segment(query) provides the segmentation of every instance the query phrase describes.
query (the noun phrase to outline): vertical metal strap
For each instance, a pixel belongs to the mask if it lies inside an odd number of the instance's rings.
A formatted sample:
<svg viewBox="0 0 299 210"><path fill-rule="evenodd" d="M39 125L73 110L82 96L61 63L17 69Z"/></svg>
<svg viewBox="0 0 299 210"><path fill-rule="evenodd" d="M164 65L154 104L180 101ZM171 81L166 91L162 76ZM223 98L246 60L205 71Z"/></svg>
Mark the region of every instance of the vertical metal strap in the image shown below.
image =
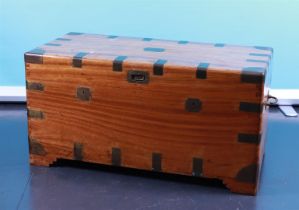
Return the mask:
<svg viewBox="0 0 299 210"><path fill-rule="evenodd" d="M207 77L207 72L209 65L209 63L200 63L197 67L196 74L196 78L199 79L206 79Z"/></svg>
<svg viewBox="0 0 299 210"><path fill-rule="evenodd" d="M153 70L153 74L156 75L162 76L164 73L164 65L167 61L168 60L164 60L160 59L158 60L154 63Z"/></svg>
<svg viewBox="0 0 299 210"><path fill-rule="evenodd" d="M77 160L83 160L83 144L81 143L75 142L77 143L74 143L73 153L74 155L74 159Z"/></svg>
<svg viewBox="0 0 299 210"><path fill-rule="evenodd" d="M121 152L120 148L112 148L112 165L117 166L121 166Z"/></svg>
<svg viewBox="0 0 299 210"><path fill-rule="evenodd" d="M197 157L193 158L193 171L192 175L195 176L202 176L203 170L203 160L200 158L195 158Z"/></svg>
<svg viewBox="0 0 299 210"><path fill-rule="evenodd" d="M113 71L117 71L121 72L123 68L123 66L122 68L123 62L126 58L127 60L127 56L119 56L115 58L113 62Z"/></svg>
<svg viewBox="0 0 299 210"><path fill-rule="evenodd" d="M159 153L152 153L152 170L155 171L160 172L162 169L162 165L161 163L162 159L162 155Z"/></svg>
<svg viewBox="0 0 299 210"><path fill-rule="evenodd" d="M80 52L76 54L73 58L73 59L72 63L73 67L81 68L82 66L82 61L83 57L89 54L90 53L84 52Z"/></svg>

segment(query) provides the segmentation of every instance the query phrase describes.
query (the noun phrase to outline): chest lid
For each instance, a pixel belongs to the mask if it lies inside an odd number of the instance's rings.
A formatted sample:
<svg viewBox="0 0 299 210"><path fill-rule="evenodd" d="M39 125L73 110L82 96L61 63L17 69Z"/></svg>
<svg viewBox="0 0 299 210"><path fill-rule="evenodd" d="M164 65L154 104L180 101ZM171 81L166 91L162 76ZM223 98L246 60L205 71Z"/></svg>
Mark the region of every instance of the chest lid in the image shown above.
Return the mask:
<svg viewBox="0 0 299 210"><path fill-rule="evenodd" d="M256 46L244 46L230 45L219 43L214 44L183 41L174 41L146 38L137 38L103 35L70 32L62 37L56 39L24 54L26 63L44 63L45 58L55 59L59 59L67 58L74 67L81 67L85 60L92 60L101 62L110 62L114 70L121 71L121 66L123 62L132 62L138 64L152 64L156 74L160 74L164 65L176 67L188 67L197 68L196 77L206 77L206 71L207 69L241 73L243 79L251 83L259 83L264 82L265 75L268 70L273 51L272 48Z"/></svg>

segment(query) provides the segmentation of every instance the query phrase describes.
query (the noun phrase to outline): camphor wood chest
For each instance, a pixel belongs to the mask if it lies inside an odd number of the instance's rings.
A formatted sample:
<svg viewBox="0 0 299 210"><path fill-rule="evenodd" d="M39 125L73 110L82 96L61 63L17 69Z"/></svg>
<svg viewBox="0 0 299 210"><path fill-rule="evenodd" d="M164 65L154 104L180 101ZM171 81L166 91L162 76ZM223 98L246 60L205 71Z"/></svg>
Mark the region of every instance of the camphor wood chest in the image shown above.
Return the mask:
<svg viewBox="0 0 299 210"><path fill-rule="evenodd" d="M255 194L257 191L264 150L266 114L268 107L264 104L267 100L267 82L270 76L269 67L273 49L266 47L249 47L220 44L199 43L184 41L170 41L147 38L135 38L78 33L71 32L25 54L30 152L31 164L47 166L59 159L72 159L104 164L194 176L220 179L233 192Z"/></svg>

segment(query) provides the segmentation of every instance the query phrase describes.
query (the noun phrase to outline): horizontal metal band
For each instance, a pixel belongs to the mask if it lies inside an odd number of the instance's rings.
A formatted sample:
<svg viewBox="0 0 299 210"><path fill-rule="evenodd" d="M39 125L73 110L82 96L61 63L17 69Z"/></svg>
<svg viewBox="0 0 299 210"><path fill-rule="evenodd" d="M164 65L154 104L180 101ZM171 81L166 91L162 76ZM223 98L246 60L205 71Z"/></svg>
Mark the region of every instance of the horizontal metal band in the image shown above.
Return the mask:
<svg viewBox="0 0 299 210"><path fill-rule="evenodd" d="M224 47L226 45L222 43L217 43L213 45L215 46L213 47Z"/></svg>
<svg viewBox="0 0 299 210"><path fill-rule="evenodd" d="M112 35L108 35L107 38L112 39L118 38L118 36Z"/></svg>
<svg viewBox="0 0 299 210"><path fill-rule="evenodd" d="M202 106L202 102L198 99L194 98L187 98L187 100L185 102L185 110L189 112L198 112L200 111Z"/></svg>
<svg viewBox="0 0 299 210"><path fill-rule="evenodd" d="M248 71L242 71L241 74L241 82L245 83L262 84L265 82L265 75L263 73Z"/></svg>
<svg viewBox="0 0 299 210"><path fill-rule="evenodd" d="M47 43L44 45L49 46L61 46L61 44L55 43Z"/></svg>
<svg viewBox="0 0 299 210"><path fill-rule="evenodd" d="M71 39L65 38L58 38L55 40L64 41L71 41Z"/></svg>
<svg viewBox="0 0 299 210"><path fill-rule="evenodd" d="M262 63L269 64L269 62L264 60L250 59L245 60L248 62L253 62Z"/></svg>
<svg viewBox="0 0 299 210"><path fill-rule="evenodd" d="M253 72L264 73L268 70L266 68L260 67L246 67L242 69L242 71Z"/></svg>
<svg viewBox="0 0 299 210"><path fill-rule="evenodd" d="M248 112L261 113L263 108L263 105L262 104L254 103L244 102L240 102L239 109L241 111Z"/></svg>
<svg viewBox="0 0 299 210"><path fill-rule="evenodd" d="M162 159L162 155L159 153L152 153L152 170L155 171L159 172L162 171L162 163L161 165Z"/></svg>
<svg viewBox="0 0 299 210"><path fill-rule="evenodd" d="M141 40L146 41L152 41L154 39L150 38L144 38Z"/></svg>
<svg viewBox="0 0 299 210"><path fill-rule="evenodd" d="M163 68L164 70L164 65L167 61L168 60L164 60L161 59L157 60L154 64L153 69L153 73L154 75L158 75L160 76L164 74Z"/></svg>
<svg viewBox="0 0 299 210"><path fill-rule="evenodd" d="M42 83L34 82L30 82L26 81L26 86L27 90L31 90L44 91L44 85Z"/></svg>
<svg viewBox="0 0 299 210"><path fill-rule="evenodd" d="M265 50L273 52L273 48L269 47L259 46L254 46L255 49L264 50Z"/></svg>
<svg viewBox="0 0 299 210"><path fill-rule="evenodd" d="M188 41L180 40L182 41L178 41L178 44L188 44L190 42Z"/></svg>
<svg viewBox="0 0 299 210"><path fill-rule="evenodd" d="M40 48L36 48L32 50L25 53L24 58L24 59L26 63L41 64L43 63L43 56L45 52L46 51Z"/></svg>
<svg viewBox="0 0 299 210"><path fill-rule="evenodd" d="M256 53L249 53L250 56L255 56L262 57L266 57L271 58L271 55L270 54Z"/></svg>
<svg viewBox="0 0 299 210"><path fill-rule="evenodd" d="M238 135L238 141L244 143L259 144L261 139L261 135L259 134L253 134L241 133L239 134Z"/></svg>
<svg viewBox="0 0 299 210"><path fill-rule="evenodd" d="M43 55L45 52L46 51L40 48L36 48L32 50L27 52L27 53L39 55Z"/></svg>
<svg viewBox="0 0 299 210"><path fill-rule="evenodd" d="M143 49L145 50L143 51L156 52L163 52L166 50L163 48L157 48L151 47L147 47Z"/></svg>
<svg viewBox="0 0 299 210"><path fill-rule="evenodd" d="M256 164L252 164L243 168L237 173L236 177L235 177L237 181L242 182L250 183L255 184L257 181L258 170L258 165Z"/></svg>
<svg viewBox="0 0 299 210"><path fill-rule="evenodd" d="M67 35L83 35L85 33L75 32L71 32L67 33Z"/></svg>
<svg viewBox="0 0 299 210"><path fill-rule="evenodd" d="M197 67L196 74L196 78L201 79L206 79L207 77L207 72L209 65L209 63L200 63Z"/></svg>
<svg viewBox="0 0 299 210"><path fill-rule="evenodd" d="M82 61L83 57L89 54L90 53L84 52L80 52L76 54L73 58L72 63L73 67L81 68L82 66Z"/></svg>
<svg viewBox="0 0 299 210"><path fill-rule="evenodd" d="M121 166L121 152L120 148L112 148L112 165L117 166Z"/></svg>
<svg viewBox="0 0 299 210"><path fill-rule="evenodd" d="M76 97L79 99L83 101L87 101L91 100L91 90L87 87L79 87L77 88Z"/></svg>
<svg viewBox="0 0 299 210"><path fill-rule="evenodd" d="M202 176L203 174L203 160L200 158L195 157L194 159L193 157L193 168L192 175L195 176Z"/></svg>
<svg viewBox="0 0 299 210"><path fill-rule="evenodd" d="M38 110L28 109L27 112L28 117L31 118L40 119L44 119L44 113L42 111Z"/></svg>
<svg viewBox="0 0 299 210"><path fill-rule="evenodd" d="M47 154L46 150L45 150L43 145L36 140L29 137L28 136L29 146L29 150L30 154L38 155L43 156Z"/></svg>
<svg viewBox="0 0 299 210"><path fill-rule="evenodd" d="M127 56L119 56L115 58L113 62L113 71L122 71L123 67L122 69L123 62L126 58L127 60Z"/></svg>
<svg viewBox="0 0 299 210"><path fill-rule="evenodd" d="M74 143L73 151L74 159L77 160L83 160L83 144L81 143L75 142L77 143Z"/></svg>

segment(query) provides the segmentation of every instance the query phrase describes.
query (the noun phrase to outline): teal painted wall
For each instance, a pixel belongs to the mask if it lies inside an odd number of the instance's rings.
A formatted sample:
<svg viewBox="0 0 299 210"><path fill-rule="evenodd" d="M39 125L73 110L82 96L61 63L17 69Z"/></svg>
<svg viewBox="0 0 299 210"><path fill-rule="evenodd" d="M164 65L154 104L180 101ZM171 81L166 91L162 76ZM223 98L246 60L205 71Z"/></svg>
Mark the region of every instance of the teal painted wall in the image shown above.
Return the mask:
<svg viewBox="0 0 299 210"><path fill-rule="evenodd" d="M23 56L24 52L64 34L71 31L144 37L207 42L219 42L236 44L270 46L274 48L274 60L272 82L272 88L299 88L299 1L283 0L276 1L264 0L246 1L236 0L225 1L217 0L159 0L125 0L121 1L111 0L106 1L86 0L82 1L68 0L28 0L24 1L16 0L0 0L0 85L24 85L24 71Z"/></svg>

